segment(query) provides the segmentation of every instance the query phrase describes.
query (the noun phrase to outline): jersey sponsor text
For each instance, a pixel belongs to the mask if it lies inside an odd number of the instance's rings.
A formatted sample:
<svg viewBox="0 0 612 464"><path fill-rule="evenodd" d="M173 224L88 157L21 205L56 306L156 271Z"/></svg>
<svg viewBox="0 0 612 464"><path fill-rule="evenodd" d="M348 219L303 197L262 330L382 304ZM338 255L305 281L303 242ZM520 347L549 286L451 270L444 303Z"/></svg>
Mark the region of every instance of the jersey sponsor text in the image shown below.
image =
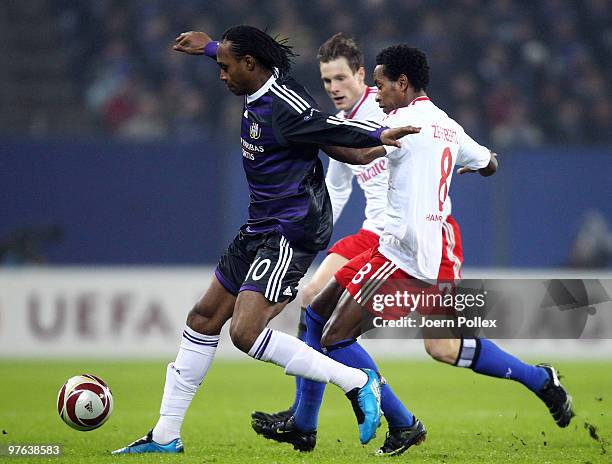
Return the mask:
<svg viewBox="0 0 612 464"><path fill-rule="evenodd" d="M386 170L386 159L381 159L381 160L363 170L357 174L358 180L362 183L367 182L376 176L382 173Z"/></svg>

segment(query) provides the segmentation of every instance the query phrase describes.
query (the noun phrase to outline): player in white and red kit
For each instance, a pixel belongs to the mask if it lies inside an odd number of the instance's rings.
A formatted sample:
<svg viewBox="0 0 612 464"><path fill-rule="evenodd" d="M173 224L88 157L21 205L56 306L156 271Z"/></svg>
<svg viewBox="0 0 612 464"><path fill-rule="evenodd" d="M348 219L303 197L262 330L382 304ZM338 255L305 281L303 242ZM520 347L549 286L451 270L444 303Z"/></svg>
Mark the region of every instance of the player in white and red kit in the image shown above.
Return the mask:
<svg viewBox="0 0 612 464"><path fill-rule="evenodd" d="M411 138L403 138L401 148L384 148L389 170L389 191L384 230L378 247L356 257L335 274L335 278L312 303L312 307L323 319L328 319L322 333L321 344L334 359L343 363L353 346L350 341L355 340L364 330L362 325L363 309L374 312L371 303L377 295L384 295L385 283L395 281L395 288L405 288L411 291L438 281L443 252L444 211L455 164L463 165L458 174L477 171L486 177L497 170L496 156L467 135L461 126L435 105L424 92L429 80L429 69L424 52L404 45L385 48L378 56L374 77L378 89L377 100L388 116L383 123L391 127L408 123L421 128L421 133ZM556 370L548 365L532 366L505 352L489 340L481 338L443 339L439 360L461 367L468 367L478 373L518 381L536 394L547 406L558 426L567 427L573 415L571 398L559 382ZM338 297L338 286L353 297ZM328 301L338 301L331 315Z"/></svg>
<svg viewBox="0 0 612 464"><path fill-rule="evenodd" d="M318 342L334 360L348 364L359 358L363 363L363 350L355 340L363 331L363 308L374 311L370 304L375 297L384 294L386 282L396 282L395 288L406 288L409 292L439 281L453 281L458 278L462 254L452 249L456 229L444 222L447 199L455 163L465 165L458 173L478 171L484 176L494 173L497 166L495 156L468 136L460 126L432 103L425 92L429 77L425 55L418 50L405 46L396 46L383 50L377 58L378 65L374 74L378 89L377 100L389 116L383 123L393 126L408 123L421 129L420 135L403 139L401 148L386 150L390 175L388 201L384 229L379 246L354 258L336 273L335 277L315 299L309 309L307 342L316 349L318 344L311 339L315 331L322 335ZM519 381L539 396L549 408L557 424L562 427L567 426L572 416L571 399L559 382L555 369L549 366L531 366L503 351L488 339L425 339L427 350L435 359L461 367L468 367L482 374ZM423 438L424 431L415 420L415 425L406 430L391 430L379 454L398 455ZM295 435L301 432L294 426L291 432ZM283 441L280 435L271 438Z"/></svg>

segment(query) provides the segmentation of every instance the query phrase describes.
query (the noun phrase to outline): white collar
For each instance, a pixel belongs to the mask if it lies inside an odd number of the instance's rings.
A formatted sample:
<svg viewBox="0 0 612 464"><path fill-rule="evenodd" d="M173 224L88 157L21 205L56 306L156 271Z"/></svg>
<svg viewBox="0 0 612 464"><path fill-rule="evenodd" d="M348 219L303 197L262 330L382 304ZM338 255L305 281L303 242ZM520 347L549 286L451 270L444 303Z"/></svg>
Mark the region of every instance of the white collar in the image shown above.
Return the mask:
<svg viewBox="0 0 612 464"><path fill-rule="evenodd" d="M343 117L346 118L361 104L363 103L363 102L369 94L370 90L369 86L366 85L366 87L364 91L357 101L355 103L349 110L345 111L343 109Z"/></svg>
<svg viewBox="0 0 612 464"><path fill-rule="evenodd" d="M274 83L276 80L275 74L273 73L263 86L251 95L247 95L246 98L247 103L251 103L255 101L265 94L266 93L267 93L270 88Z"/></svg>

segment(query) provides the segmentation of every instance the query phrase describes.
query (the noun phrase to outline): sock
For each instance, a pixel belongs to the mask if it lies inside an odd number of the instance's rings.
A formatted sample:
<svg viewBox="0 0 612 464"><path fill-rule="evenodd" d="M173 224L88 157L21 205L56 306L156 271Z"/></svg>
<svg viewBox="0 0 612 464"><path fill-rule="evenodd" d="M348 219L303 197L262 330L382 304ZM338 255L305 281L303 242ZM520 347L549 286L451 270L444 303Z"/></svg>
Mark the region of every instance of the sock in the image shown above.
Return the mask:
<svg viewBox="0 0 612 464"><path fill-rule="evenodd" d="M519 359L501 349L494 343L487 339L462 339L461 349L456 365L460 367L468 367L478 373L494 377L511 379L520 382L532 391L537 393L544 385L549 378L548 374L545 369L527 364L523 362Z"/></svg>
<svg viewBox="0 0 612 464"><path fill-rule="evenodd" d="M306 317L306 308L301 307L300 312L300 317L298 327L297 338L300 340L305 341L307 329L305 317ZM301 383L303 379L297 376L295 378L295 395L293 404L288 408L294 412L295 412L299 404L301 396Z"/></svg>
<svg viewBox="0 0 612 464"><path fill-rule="evenodd" d="M326 348L328 356L343 364L353 367L366 368L379 372L375 362L367 352L355 339L350 339ZM385 383L381 385L381 408L389 425L389 429L406 428L414 425L414 416L405 406L395 394L390 385Z"/></svg>
<svg viewBox="0 0 612 464"><path fill-rule="evenodd" d="M368 379L365 372L341 364L316 351L295 337L282 332L267 328L259 335L248 354L253 358L268 362L284 367L287 375L299 376L319 382L332 383L338 386L346 393L355 388L360 388L364 386Z"/></svg>
<svg viewBox="0 0 612 464"><path fill-rule="evenodd" d="M318 418L325 387L325 383L315 382L302 378L299 404L294 411L295 422L298 429L306 432L315 431L318 425ZM305 343L320 353L322 348L320 342L325 322L322 318L315 313L309 305L305 310L306 334Z"/></svg>
<svg viewBox="0 0 612 464"><path fill-rule="evenodd" d="M160 417L153 431L153 440L161 444L166 444L175 439L180 437L180 430L187 410L198 388L202 382L213 360L219 340L219 335L209 336L201 334L185 326L182 339L176 360L167 366L166 381L160 411Z"/></svg>

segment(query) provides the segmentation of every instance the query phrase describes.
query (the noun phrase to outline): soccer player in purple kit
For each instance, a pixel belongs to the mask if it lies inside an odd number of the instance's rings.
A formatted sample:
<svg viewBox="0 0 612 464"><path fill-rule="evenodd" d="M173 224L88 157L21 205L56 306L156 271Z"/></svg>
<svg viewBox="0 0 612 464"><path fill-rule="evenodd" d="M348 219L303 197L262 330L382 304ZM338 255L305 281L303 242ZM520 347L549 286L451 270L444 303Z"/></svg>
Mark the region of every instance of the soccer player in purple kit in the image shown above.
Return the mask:
<svg viewBox="0 0 612 464"><path fill-rule="evenodd" d="M324 183L323 171L318 152L321 146L373 147L385 144L399 146L397 139L420 130L411 126L390 129L373 122L344 121L320 112L310 94L288 74L293 53L290 47L254 27L242 25L229 28L218 43L202 32L188 32L178 36L174 49L181 52L215 58L220 68L220 78L232 93L245 97L241 129L242 160L250 190L249 217L220 260L209 288L189 313L176 360L168 365L159 421L147 435L112 454L151 453L178 453L184 450L180 432L187 409L212 363L223 325L231 318L230 335L234 345L254 358L282 366L287 374L340 386L350 400L358 420L360 441L365 444L373 437L380 422L380 387L378 375L372 370L351 368L326 357L295 337L265 327L296 295L298 284L318 252L326 248L332 232L331 204ZM337 155L340 161L366 164L373 159L365 152Z"/></svg>

